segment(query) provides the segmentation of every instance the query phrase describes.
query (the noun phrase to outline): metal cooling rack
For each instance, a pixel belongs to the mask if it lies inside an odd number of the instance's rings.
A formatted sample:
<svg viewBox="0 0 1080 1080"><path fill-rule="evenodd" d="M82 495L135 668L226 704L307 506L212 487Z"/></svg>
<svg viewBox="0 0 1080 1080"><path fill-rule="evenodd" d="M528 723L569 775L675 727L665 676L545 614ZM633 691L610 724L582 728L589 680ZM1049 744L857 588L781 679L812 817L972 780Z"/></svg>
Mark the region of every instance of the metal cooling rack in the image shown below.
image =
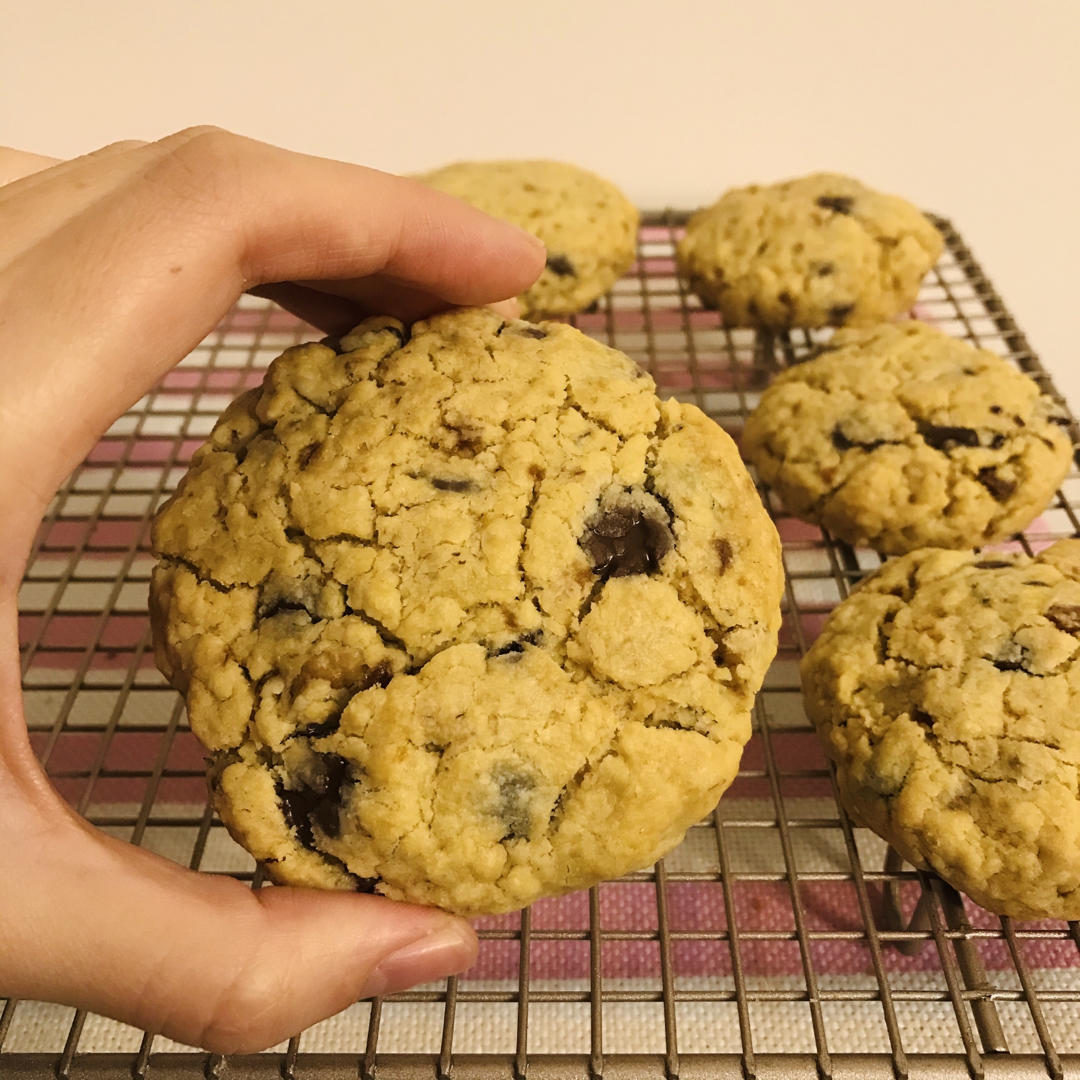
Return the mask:
<svg viewBox="0 0 1080 1080"><path fill-rule="evenodd" d="M736 782L709 819L693 828L682 846L650 870L509 916L480 920L481 955L472 972L373 1003L360 1003L267 1053L224 1060L80 1011L8 1000L0 1013L0 1075L7 1077L246 1077L477 1080L570 1078L881 1077L1059 1077L1080 1072L1080 923L1018 923L983 912L939 880L903 865L837 807L832 774L801 709L797 662L827 613L879 559L792 518L763 490L784 541L787 588L780 650L756 706L755 731ZM245 299L210 337L112 428L54 499L37 538L22 590L20 633L27 716L35 748L57 788L95 825L196 868L261 883L261 874L206 808L201 754L175 695L154 669L146 616L149 521L229 398L257 381L278 351L312 335L311 329L261 301ZM673 247L686 215L670 212L645 216L636 266L593 311L576 317L576 326L633 356L652 373L662 392L696 403L736 436L775 370L805 356L824 334L764 334L728 329L682 289L674 274ZM1003 355L1053 393L1051 382L957 231L939 219L948 248L919 295L918 315ZM1079 531L1080 475L1072 471L1049 509L1013 545L1030 552Z"/></svg>

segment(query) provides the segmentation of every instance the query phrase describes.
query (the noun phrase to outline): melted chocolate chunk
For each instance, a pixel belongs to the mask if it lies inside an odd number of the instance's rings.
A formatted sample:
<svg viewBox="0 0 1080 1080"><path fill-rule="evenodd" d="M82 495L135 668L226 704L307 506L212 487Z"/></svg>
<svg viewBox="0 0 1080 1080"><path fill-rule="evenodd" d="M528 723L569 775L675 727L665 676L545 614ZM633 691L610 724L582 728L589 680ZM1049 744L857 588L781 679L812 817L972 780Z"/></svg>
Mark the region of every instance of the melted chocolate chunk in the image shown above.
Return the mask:
<svg viewBox="0 0 1080 1080"><path fill-rule="evenodd" d="M335 754L314 755L314 763L301 775L294 775L290 778L296 786L288 788L280 779L275 786L287 824L295 830L300 843L310 850L317 850L312 827L317 825L327 836L336 837L340 831L340 809L353 782L349 765L345 758Z"/></svg>
<svg viewBox="0 0 1080 1080"><path fill-rule="evenodd" d="M958 426L933 425L921 420L917 425L919 434L930 447L947 453L953 446L977 447L979 443L979 436L977 431L971 428Z"/></svg>
<svg viewBox="0 0 1080 1080"><path fill-rule="evenodd" d="M1016 488L1016 483L999 476L994 467L983 467L978 471L977 479L997 501L1004 502L1013 494Z"/></svg>
<svg viewBox="0 0 1080 1080"><path fill-rule="evenodd" d="M622 505L617 504L605 507L587 524L587 532L578 540L595 573L606 578L656 572L664 555L672 548L673 542L668 523L659 516L651 516L642 508L629 502Z"/></svg>
<svg viewBox="0 0 1080 1080"><path fill-rule="evenodd" d="M1071 634L1080 633L1080 605L1053 605L1045 612L1046 616L1058 629Z"/></svg>
<svg viewBox="0 0 1080 1080"><path fill-rule="evenodd" d="M460 478L449 478L433 477L429 479L432 486L439 490L461 493L477 490L477 485L471 480Z"/></svg>
<svg viewBox="0 0 1080 1080"><path fill-rule="evenodd" d="M494 778L499 791L493 811L503 824L506 831L499 842L518 839L528 839L531 825L530 804L530 796L536 785L535 779L529 774L507 767L496 772Z"/></svg>
<svg viewBox="0 0 1080 1080"><path fill-rule="evenodd" d="M853 198L849 196L835 196L823 195L816 199L817 206L845 215L850 214L853 206Z"/></svg>
<svg viewBox="0 0 1080 1080"><path fill-rule="evenodd" d="M730 542L724 538L717 538L714 542L714 547L717 553L720 564L720 572L723 573L727 571L731 565L733 560L733 548Z"/></svg>
<svg viewBox="0 0 1080 1080"><path fill-rule="evenodd" d="M561 277L574 276L576 272L574 265L566 255L562 254L549 254L546 261L546 266L557 276Z"/></svg>
<svg viewBox="0 0 1080 1080"><path fill-rule="evenodd" d="M835 327L842 326L850 314L855 310L855 303L834 305L829 309L828 316L828 324Z"/></svg>

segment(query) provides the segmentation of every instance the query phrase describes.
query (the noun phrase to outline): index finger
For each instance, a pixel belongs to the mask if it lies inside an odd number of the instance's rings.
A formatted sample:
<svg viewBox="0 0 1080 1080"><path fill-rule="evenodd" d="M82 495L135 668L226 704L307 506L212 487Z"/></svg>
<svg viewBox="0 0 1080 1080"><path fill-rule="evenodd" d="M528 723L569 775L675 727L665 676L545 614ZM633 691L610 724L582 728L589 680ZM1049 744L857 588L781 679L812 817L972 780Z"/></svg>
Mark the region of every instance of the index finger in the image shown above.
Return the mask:
<svg viewBox="0 0 1080 1080"><path fill-rule="evenodd" d="M34 362L4 364L5 396L0 405L0 457L43 504L66 473L85 455L101 431L209 333L244 289L266 282L336 280L339 294L354 280L378 273L454 304L483 304L517 294L533 281L543 267L543 247L528 234L418 183L365 168L293 153L216 130L200 129L87 162L81 172L67 164L38 175L30 186L0 202L0 236L8 237L0 285L8 317L3 329L3 356L33 358ZM56 437L43 447L39 433L45 416Z"/></svg>

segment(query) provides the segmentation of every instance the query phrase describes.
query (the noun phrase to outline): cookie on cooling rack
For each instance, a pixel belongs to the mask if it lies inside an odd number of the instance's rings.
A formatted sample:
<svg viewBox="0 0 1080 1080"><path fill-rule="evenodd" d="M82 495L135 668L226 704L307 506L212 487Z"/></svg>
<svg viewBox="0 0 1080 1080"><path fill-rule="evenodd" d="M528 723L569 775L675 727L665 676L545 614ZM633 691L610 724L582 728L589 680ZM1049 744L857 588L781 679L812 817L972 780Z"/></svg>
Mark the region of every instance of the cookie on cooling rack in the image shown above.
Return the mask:
<svg viewBox="0 0 1080 1080"><path fill-rule="evenodd" d="M520 297L527 313L558 315L583 311L608 290L627 271L635 258L638 211L614 184L582 168L566 163L542 160L459 162L418 177L426 184L457 197L494 216L511 222L539 237L547 245L547 264L539 279Z"/></svg>
<svg viewBox="0 0 1080 1080"><path fill-rule="evenodd" d="M695 213L676 249L680 272L706 305L718 309L727 325L779 328L865 325L888 319L911 308L923 277L943 251L943 239L932 223L911 204L895 196L881 194L846 176L819 173L773 185L753 185L728 191L713 205Z"/></svg>
<svg viewBox="0 0 1080 1080"><path fill-rule="evenodd" d="M989 910L1022 918L1080 919L1080 540L1062 540L1035 557L925 549L891 561L863 583L832 613L801 666L806 707L837 766L842 800L855 817L881 835L915 866L930 868Z"/></svg>
<svg viewBox="0 0 1080 1080"><path fill-rule="evenodd" d="M186 697L192 729L210 751L213 802L229 830L280 882L375 891L468 914L508 910L647 865L678 843L687 827L707 813L732 780L750 730L750 706L777 644L781 574L777 535L728 436L692 405L657 401L652 380L626 357L563 325L505 321L488 310L444 314L409 329L390 319L368 320L339 342L291 348L271 365L263 385L231 404L155 524L151 606L159 664Z"/></svg>
<svg viewBox="0 0 1080 1080"><path fill-rule="evenodd" d="M1068 468L1072 450L1064 410L1029 378L1000 357L917 321L906 321L867 329L838 331L822 354L781 374L764 393L746 425L741 443L745 455L793 514L822 525L843 540L894 555L925 546L967 548L997 541L1025 527L1047 506Z"/></svg>

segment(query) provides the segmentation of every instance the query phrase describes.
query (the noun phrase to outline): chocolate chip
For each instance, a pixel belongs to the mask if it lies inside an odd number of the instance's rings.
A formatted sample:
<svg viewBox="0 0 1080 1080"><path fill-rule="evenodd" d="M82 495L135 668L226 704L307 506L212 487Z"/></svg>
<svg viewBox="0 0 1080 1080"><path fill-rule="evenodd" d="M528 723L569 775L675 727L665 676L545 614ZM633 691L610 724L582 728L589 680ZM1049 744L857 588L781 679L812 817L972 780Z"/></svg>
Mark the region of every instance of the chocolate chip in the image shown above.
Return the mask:
<svg viewBox="0 0 1080 1080"><path fill-rule="evenodd" d="M854 311L855 305L854 303L846 304L834 305L829 309L828 316L828 321L829 325L836 327L842 326L850 314Z"/></svg>
<svg viewBox="0 0 1080 1080"><path fill-rule="evenodd" d="M1070 417L1063 415L1052 415L1047 417L1049 422L1058 426L1067 427L1072 423Z"/></svg>
<svg viewBox="0 0 1080 1080"><path fill-rule="evenodd" d="M1016 482L1001 478L994 467L984 467L978 470L977 479L997 501L1004 502L1012 495L1016 488Z"/></svg>
<svg viewBox="0 0 1080 1080"><path fill-rule="evenodd" d="M603 577L618 577L636 574L651 574L658 570L661 560L673 546L673 539L667 521L663 520L663 508L658 505L654 513L630 500L628 491L625 503L610 499L591 520L586 523L586 533L578 540L594 572Z"/></svg>
<svg viewBox="0 0 1080 1080"><path fill-rule="evenodd" d="M756 251L756 256L763 256L768 249L769 245L769 241L762 241Z"/></svg>
<svg viewBox="0 0 1080 1080"><path fill-rule="evenodd" d="M489 654L491 656L507 656L517 660L524 651L526 645L534 646L539 644L543 637L542 629L537 628L520 636Z"/></svg>
<svg viewBox="0 0 1080 1080"><path fill-rule="evenodd" d="M731 565L733 560L733 548L730 542L724 538L718 538L714 540L714 547L720 560L720 572L723 573L727 571Z"/></svg>
<svg viewBox="0 0 1080 1080"><path fill-rule="evenodd" d="M1029 654L1025 647L1014 641L1010 640L1002 648L996 657L983 657L989 660L997 670L1006 672L1019 670L1030 674L1025 667Z"/></svg>
<svg viewBox="0 0 1080 1080"><path fill-rule="evenodd" d="M379 662L366 673L361 681L359 688L362 692L375 686L385 688L393 678L393 672L388 662L384 660Z"/></svg>
<svg viewBox="0 0 1080 1080"><path fill-rule="evenodd" d="M1060 630L1067 633L1074 634L1080 632L1080 605L1053 605L1045 613L1047 618Z"/></svg>
<svg viewBox="0 0 1080 1080"><path fill-rule="evenodd" d="M314 442L304 447L299 453L297 457L298 466L301 470L306 469L321 447L322 443Z"/></svg>
<svg viewBox="0 0 1080 1080"><path fill-rule="evenodd" d="M990 406L990 412L996 415L1000 414L1004 411L1001 406L996 404Z"/></svg>
<svg viewBox="0 0 1080 1080"><path fill-rule="evenodd" d="M794 300L790 292L785 290L778 293L778 299L781 304L787 307L794 307Z"/></svg>
<svg viewBox="0 0 1080 1080"><path fill-rule="evenodd" d="M460 478L448 478L432 477L430 482L436 489L446 491L461 493L477 490L477 485L471 480Z"/></svg>
<svg viewBox="0 0 1080 1080"><path fill-rule="evenodd" d="M257 621L273 618L283 614L303 612L312 623L320 621L320 617L300 603L281 598L275 600L257 608L256 615Z"/></svg>
<svg viewBox="0 0 1080 1080"><path fill-rule="evenodd" d="M1000 433L995 433L992 437L989 444L991 449L999 449L1006 443L1006 438L1004 434Z"/></svg>
<svg viewBox="0 0 1080 1080"><path fill-rule="evenodd" d="M1026 426L1025 421L1019 415L1014 415L1013 420L1016 426L1022 428Z"/></svg>
<svg viewBox="0 0 1080 1080"><path fill-rule="evenodd" d="M546 266L557 276L561 277L574 276L576 272L574 265L566 255L562 254L552 254L547 257Z"/></svg>
<svg viewBox="0 0 1080 1080"><path fill-rule="evenodd" d="M994 560L990 559L977 562L973 564L976 568L989 569L1009 568L1013 566L1014 562L1003 560Z"/></svg>
<svg viewBox="0 0 1080 1080"><path fill-rule="evenodd" d="M534 326L529 326L520 331L521 336L542 340L548 336L546 331Z"/></svg>
<svg viewBox="0 0 1080 1080"><path fill-rule="evenodd" d="M310 738L314 739L324 737L337 731L340 725L340 712L321 722L309 724L297 730L287 738Z"/></svg>
<svg viewBox="0 0 1080 1080"><path fill-rule="evenodd" d="M816 276L821 277L829 276L833 273L835 268L833 263L820 263L813 267L813 270Z"/></svg>
<svg viewBox="0 0 1080 1080"><path fill-rule="evenodd" d="M978 432L971 428L959 426L935 425L920 420L917 425L919 434L930 447L947 452L954 445L974 447L979 446L979 439Z"/></svg>
<svg viewBox="0 0 1080 1080"><path fill-rule="evenodd" d="M841 451L846 451L854 448L858 448L869 452L887 443L890 440L880 439L862 442L849 439L838 425L831 434L831 440L834 446Z"/></svg>
<svg viewBox="0 0 1080 1080"><path fill-rule="evenodd" d="M834 196L824 195L816 198L816 203L819 207L833 211L840 214L846 215L851 213L853 202L853 198L848 196Z"/></svg>
<svg viewBox="0 0 1080 1080"><path fill-rule="evenodd" d="M911 719L916 723L926 728L932 728L934 721L933 716L921 708L915 707L911 713Z"/></svg>
<svg viewBox="0 0 1080 1080"><path fill-rule="evenodd" d="M530 796L536 785L536 781L531 775L510 767L506 767L493 774L498 790L498 795L493 811L503 824L506 831L499 842L518 839L528 839L531 825Z"/></svg>
<svg viewBox="0 0 1080 1080"><path fill-rule="evenodd" d="M335 837L340 833L340 809L353 782L348 761L336 753L313 755L313 761L306 769L291 776L294 786L290 787L280 780L275 785L287 824L295 830L301 844L311 850L317 850L312 827L316 825L328 836Z"/></svg>

